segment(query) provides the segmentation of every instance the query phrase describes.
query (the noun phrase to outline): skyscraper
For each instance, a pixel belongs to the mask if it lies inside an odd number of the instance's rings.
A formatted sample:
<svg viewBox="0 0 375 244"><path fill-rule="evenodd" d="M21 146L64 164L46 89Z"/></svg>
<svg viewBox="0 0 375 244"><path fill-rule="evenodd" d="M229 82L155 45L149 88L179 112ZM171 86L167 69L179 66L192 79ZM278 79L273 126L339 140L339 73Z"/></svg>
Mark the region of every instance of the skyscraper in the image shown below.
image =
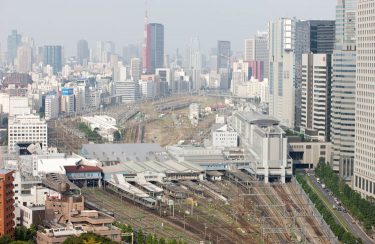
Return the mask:
<svg viewBox="0 0 375 244"><path fill-rule="evenodd" d="M219 39L217 46L217 68L218 70L223 69L228 69L230 68L231 50L231 43L228 41L220 41Z"/></svg>
<svg viewBox="0 0 375 244"><path fill-rule="evenodd" d="M354 175L354 188L365 196L375 196L375 107L375 71L374 62L375 58L374 47L375 19L375 0L358 0L357 15L357 38L356 36L357 44L356 82L355 125L355 152Z"/></svg>
<svg viewBox="0 0 375 244"><path fill-rule="evenodd" d="M17 50L20 45L21 45L22 37L21 35L17 33L17 30L12 30L11 34L8 36L7 43L7 47L8 63L13 64L15 58L17 54Z"/></svg>
<svg viewBox="0 0 375 244"><path fill-rule="evenodd" d="M335 40L335 21L331 20L309 20L305 21L296 21L296 30L295 55L295 86L296 92L295 125L298 129L301 123L301 94L302 72L302 54L308 53L319 54L332 54L334 46Z"/></svg>
<svg viewBox="0 0 375 244"><path fill-rule="evenodd" d="M333 170L340 173L340 176L347 180L352 179L354 165L355 127L355 104L356 74L356 36L355 32L356 26L356 18L357 0L338 0L336 8L336 23L335 46L332 58L332 64L331 119L331 139L333 152L331 161Z"/></svg>
<svg viewBox="0 0 375 244"><path fill-rule="evenodd" d="M326 141L330 138L331 102L331 54L319 54L309 53L302 55L302 84L301 115L301 130L305 133L321 141Z"/></svg>
<svg viewBox="0 0 375 244"><path fill-rule="evenodd" d="M17 57L15 60L15 62L16 70L21 73L27 73L31 71L32 69L32 60L33 54L32 49L29 45L25 44L21 46L20 46L17 51Z"/></svg>
<svg viewBox="0 0 375 244"><path fill-rule="evenodd" d="M280 120L281 124L294 129L295 117L295 56L294 52L295 44L295 29L296 19L282 18L275 21L269 22L269 75L270 93L269 114Z"/></svg>
<svg viewBox="0 0 375 244"><path fill-rule="evenodd" d="M79 40L77 44L77 60L80 65L87 65L87 64L89 60L90 53L89 51L88 42L85 40Z"/></svg>
<svg viewBox="0 0 375 244"><path fill-rule="evenodd" d="M145 28L145 40L143 54L143 73L150 74L154 74L156 68L162 68L164 59L164 25L157 23L148 23Z"/></svg>
<svg viewBox="0 0 375 244"><path fill-rule="evenodd" d="M259 77L266 78L268 78L268 66L269 60L268 62L269 57L268 42L268 33L266 32L257 32L259 33L255 34L253 38L246 39L245 42L245 53L244 55L245 61L257 61L258 65L261 62L263 66L262 70L262 73L259 74Z"/></svg>
<svg viewBox="0 0 375 244"><path fill-rule="evenodd" d="M43 61L44 65L48 65L52 66L53 70L53 71L55 74L62 71L62 46L44 46L43 51Z"/></svg>

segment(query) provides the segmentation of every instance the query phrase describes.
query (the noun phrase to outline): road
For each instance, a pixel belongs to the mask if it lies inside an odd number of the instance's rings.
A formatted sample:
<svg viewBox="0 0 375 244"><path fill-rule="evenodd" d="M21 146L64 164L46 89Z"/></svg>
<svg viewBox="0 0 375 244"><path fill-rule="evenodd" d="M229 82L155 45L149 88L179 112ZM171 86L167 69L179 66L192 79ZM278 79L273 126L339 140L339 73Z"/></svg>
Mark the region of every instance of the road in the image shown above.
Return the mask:
<svg viewBox="0 0 375 244"><path fill-rule="evenodd" d="M363 242L367 244L371 244L375 243L375 240L374 240L369 237L352 217L349 213L332 209L333 205L337 206L337 204L336 204L333 196L329 195L329 190L325 189L322 188L321 184L317 183L317 181L315 177L311 174L310 175L310 176L307 175L305 176L310 184L310 181L320 193L321 194L319 195L324 197L323 201L328 202L330 205L329 209L336 218L344 227L345 228L354 235L361 238ZM342 222L344 222L344 226L343 224Z"/></svg>

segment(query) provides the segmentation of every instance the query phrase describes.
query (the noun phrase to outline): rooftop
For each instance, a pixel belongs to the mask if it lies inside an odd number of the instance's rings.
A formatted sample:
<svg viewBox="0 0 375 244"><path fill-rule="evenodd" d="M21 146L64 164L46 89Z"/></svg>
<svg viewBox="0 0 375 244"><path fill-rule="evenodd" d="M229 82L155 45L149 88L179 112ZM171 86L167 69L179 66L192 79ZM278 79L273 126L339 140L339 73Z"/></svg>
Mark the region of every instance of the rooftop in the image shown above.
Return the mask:
<svg viewBox="0 0 375 244"><path fill-rule="evenodd" d="M102 171L99 167L93 166L79 165L77 166L64 166L66 173L73 173L90 172L102 172Z"/></svg>

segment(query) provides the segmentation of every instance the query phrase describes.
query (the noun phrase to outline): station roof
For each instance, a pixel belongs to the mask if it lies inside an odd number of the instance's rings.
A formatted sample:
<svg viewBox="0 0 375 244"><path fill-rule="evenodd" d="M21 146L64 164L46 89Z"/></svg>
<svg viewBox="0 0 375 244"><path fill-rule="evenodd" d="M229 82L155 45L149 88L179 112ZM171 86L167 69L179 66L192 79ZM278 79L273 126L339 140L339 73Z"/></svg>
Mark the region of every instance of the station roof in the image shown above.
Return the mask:
<svg viewBox="0 0 375 244"><path fill-rule="evenodd" d="M74 173L91 172L102 172L101 168L94 166L79 165L77 166L64 166L66 173Z"/></svg>
<svg viewBox="0 0 375 244"><path fill-rule="evenodd" d="M82 145L81 154L86 157L96 159L100 161L116 161L120 162L133 161L145 161L149 158L151 158L153 153L160 153L165 151L159 144L149 143L140 143L138 144L86 144Z"/></svg>

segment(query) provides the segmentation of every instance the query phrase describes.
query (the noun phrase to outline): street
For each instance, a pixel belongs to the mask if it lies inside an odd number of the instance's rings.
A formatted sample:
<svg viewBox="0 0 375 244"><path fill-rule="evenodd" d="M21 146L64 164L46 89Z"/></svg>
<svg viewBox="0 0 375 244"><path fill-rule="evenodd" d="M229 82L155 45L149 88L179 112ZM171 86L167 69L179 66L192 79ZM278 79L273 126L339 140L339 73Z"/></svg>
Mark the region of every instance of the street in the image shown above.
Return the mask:
<svg viewBox="0 0 375 244"><path fill-rule="evenodd" d="M328 189L323 189L321 183L318 183L316 177L315 177L311 174L309 175L305 175L305 177L310 184L310 181L306 178L309 178L315 187L320 193L325 199L321 199L324 201L329 203L330 205L329 209L332 213L336 219L338 219L341 224L342 220L345 223L344 228L349 228L348 232L349 231L354 235L361 238L364 243L368 244L375 243L375 241L368 236L366 234L359 225L352 217L350 214L345 211L341 210L333 210L332 207L335 206L336 208L339 207L335 201L334 196L331 196Z"/></svg>

